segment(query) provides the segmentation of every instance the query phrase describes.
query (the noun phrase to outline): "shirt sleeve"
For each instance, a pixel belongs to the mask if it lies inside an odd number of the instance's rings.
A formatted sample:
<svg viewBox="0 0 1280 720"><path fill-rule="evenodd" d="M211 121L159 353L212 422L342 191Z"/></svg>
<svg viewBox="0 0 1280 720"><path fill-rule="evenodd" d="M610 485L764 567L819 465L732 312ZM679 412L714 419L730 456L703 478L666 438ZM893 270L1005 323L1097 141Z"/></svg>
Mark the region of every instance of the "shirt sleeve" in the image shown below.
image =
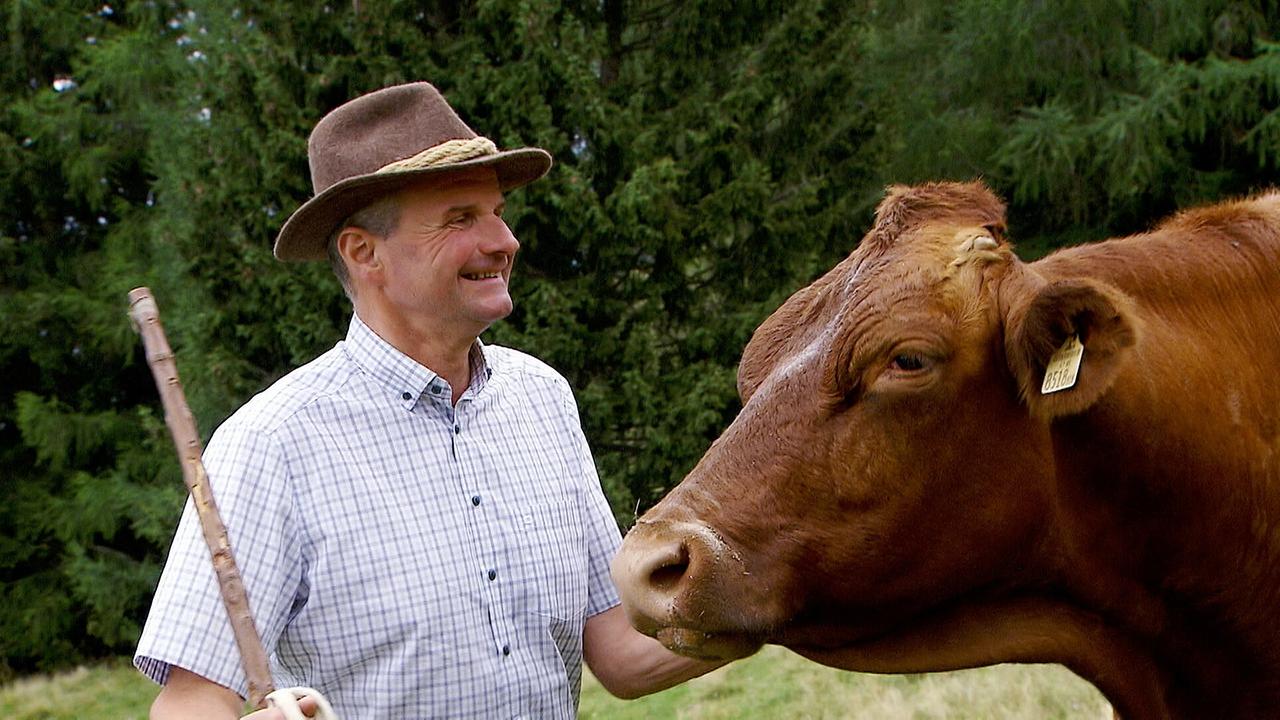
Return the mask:
<svg viewBox="0 0 1280 720"><path fill-rule="evenodd" d="M215 433L203 457L214 500L227 527L230 544L248 594L250 608L268 655L272 654L302 586L304 571L286 459L278 443L268 434L232 417ZM188 498L134 658L134 665L153 680L164 685L174 664L247 696L247 682L194 505Z"/></svg>
<svg viewBox="0 0 1280 720"><path fill-rule="evenodd" d="M582 429L576 402L566 381L563 386L566 421L579 466L582 485L584 534L587 547L588 597L585 617L591 617L620 604L620 599L610 574L610 564L621 543L621 534L603 491L589 446Z"/></svg>

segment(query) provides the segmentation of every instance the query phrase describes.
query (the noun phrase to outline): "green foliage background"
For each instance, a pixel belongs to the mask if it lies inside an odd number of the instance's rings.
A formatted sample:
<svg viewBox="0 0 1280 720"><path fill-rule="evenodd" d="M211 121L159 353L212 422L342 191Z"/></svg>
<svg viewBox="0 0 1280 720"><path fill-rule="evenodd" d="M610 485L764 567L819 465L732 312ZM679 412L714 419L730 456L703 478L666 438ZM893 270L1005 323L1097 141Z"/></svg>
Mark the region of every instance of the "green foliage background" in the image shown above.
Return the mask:
<svg viewBox="0 0 1280 720"><path fill-rule="evenodd" d="M505 146L533 143L553 151L558 164L548 179L511 195L508 216L523 244L514 315L487 338L538 354L571 379L612 505L622 525L672 487L737 410L734 382L737 357L755 325L788 295L853 249L886 183L981 176L1009 201L1012 233L1027 255L1090 238L1136 231L1177 207L1257 190L1271 183L1280 157L1280 6L1274 1L961 0L873 1L474 0L453 2L202 0L5 0L0 6L0 613L0 675L63 666L87 658L132 650L184 493L148 371L125 315L125 292L144 283L156 291L194 411L206 435L244 399L342 337L350 308L326 267L275 263L269 246L284 217L310 194L304 139L323 113L361 92L418 78L434 81L478 131Z"/></svg>

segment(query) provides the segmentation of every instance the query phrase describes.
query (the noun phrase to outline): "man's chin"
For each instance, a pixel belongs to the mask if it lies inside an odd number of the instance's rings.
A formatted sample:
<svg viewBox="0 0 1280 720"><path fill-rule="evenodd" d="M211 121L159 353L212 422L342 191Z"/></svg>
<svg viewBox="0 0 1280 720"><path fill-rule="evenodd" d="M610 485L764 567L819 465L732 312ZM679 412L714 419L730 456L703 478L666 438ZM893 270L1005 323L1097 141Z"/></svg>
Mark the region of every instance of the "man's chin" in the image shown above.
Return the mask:
<svg viewBox="0 0 1280 720"><path fill-rule="evenodd" d="M485 302L473 306L471 316L476 322L486 328L510 315L513 309L513 305L509 297L491 302Z"/></svg>

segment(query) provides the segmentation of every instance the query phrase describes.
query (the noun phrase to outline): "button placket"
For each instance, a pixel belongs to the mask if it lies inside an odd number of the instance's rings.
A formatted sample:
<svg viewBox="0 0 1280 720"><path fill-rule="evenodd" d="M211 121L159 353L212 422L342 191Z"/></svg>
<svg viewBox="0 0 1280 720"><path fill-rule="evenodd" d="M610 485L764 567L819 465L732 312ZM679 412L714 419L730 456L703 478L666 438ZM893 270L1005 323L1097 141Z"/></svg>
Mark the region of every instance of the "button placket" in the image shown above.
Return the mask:
<svg viewBox="0 0 1280 720"><path fill-rule="evenodd" d="M466 407L467 400L461 399L458 404L453 415L453 431L455 435L460 435L462 431L463 417Z"/></svg>
<svg viewBox="0 0 1280 720"><path fill-rule="evenodd" d="M482 466L483 445L475 446L463 440L461 434L465 414L469 412L468 398L462 398L456 406L440 401L441 419L446 424L453 449L453 463L459 483L473 484L470 489L464 485L459 489L463 499L476 513L469 522L474 531L476 557L480 559L480 590L486 605L490 607L489 624L494 649L499 659L509 657L518 632L509 619L509 609L502 584L497 582L503 569L506 551L492 523L495 519L490 512L495 496L480 487L487 475Z"/></svg>

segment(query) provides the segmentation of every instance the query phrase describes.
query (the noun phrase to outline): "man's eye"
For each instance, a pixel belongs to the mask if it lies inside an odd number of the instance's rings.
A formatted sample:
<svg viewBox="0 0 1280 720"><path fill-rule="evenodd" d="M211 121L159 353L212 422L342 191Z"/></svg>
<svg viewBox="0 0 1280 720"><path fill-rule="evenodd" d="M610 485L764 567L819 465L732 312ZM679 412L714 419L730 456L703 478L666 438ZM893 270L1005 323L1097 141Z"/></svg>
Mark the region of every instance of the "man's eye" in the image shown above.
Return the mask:
<svg viewBox="0 0 1280 720"><path fill-rule="evenodd" d="M929 365L929 360L923 355L911 353L903 353L893 357L890 363L890 369L903 372L916 372L926 369Z"/></svg>
<svg viewBox="0 0 1280 720"><path fill-rule="evenodd" d="M458 216L449 221L448 225L456 227L469 227L474 221L474 216L469 214L467 215Z"/></svg>

